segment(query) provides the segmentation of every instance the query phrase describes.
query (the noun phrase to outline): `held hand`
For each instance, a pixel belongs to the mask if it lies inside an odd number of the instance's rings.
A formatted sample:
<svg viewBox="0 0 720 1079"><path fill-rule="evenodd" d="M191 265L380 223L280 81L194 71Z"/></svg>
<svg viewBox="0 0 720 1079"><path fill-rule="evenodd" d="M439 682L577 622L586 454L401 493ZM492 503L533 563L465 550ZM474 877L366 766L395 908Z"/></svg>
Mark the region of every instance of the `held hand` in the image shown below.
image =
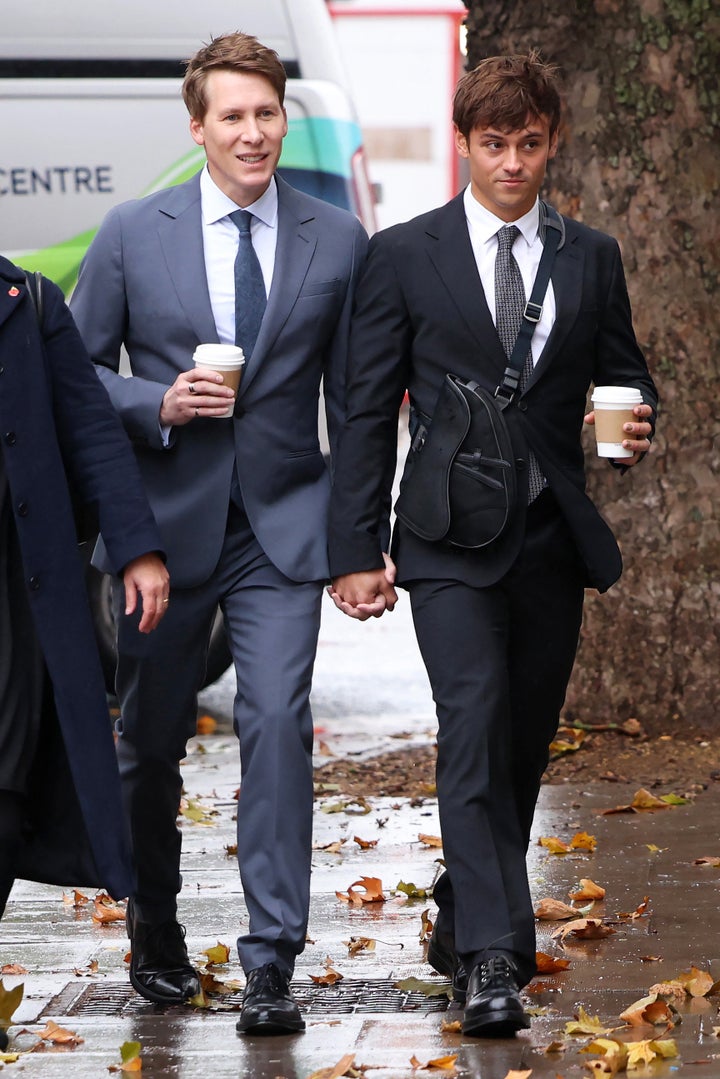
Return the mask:
<svg viewBox="0 0 720 1079"><path fill-rule="evenodd" d="M164 395L159 417L160 424L164 426L178 426L186 424L196 418L208 418L224 416L236 396L231 388L224 385L222 375L215 371L199 367L180 374Z"/></svg>
<svg viewBox="0 0 720 1079"><path fill-rule="evenodd" d="M624 430L628 436L622 443L623 447L633 451L633 456L628 458L616 458L615 462L626 467L631 467L639 461L642 455L650 449L650 442L649 437L652 432L652 426L646 419L652 415L652 407L646 404L633 407L633 413L639 422L630 422L624 425ZM584 416L584 423L594 427L595 419L595 414L593 410Z"/></svg>
<svg viewBox="0 0 720 1079"><path fill-rule="evenodd" d="M127 564L123 571L126 600L125 614L130 615L135 611L139 595L141 596L142 616L138 627L141 633L149 633L158 626L167 609L169 601L169 575L161 558L156 553L148 553L137 558Z"/></svg>
<svg viewBox="0 0 720 1079"><path fill-rule="evenodd" d="M384 554L385 568L344 575L334 579L332 584L327 590L336 606L348 616L363 621L371 617L380 617L386 610L392 611L398 599L393 583L395 578L395 566L390 557Z"/></svg>

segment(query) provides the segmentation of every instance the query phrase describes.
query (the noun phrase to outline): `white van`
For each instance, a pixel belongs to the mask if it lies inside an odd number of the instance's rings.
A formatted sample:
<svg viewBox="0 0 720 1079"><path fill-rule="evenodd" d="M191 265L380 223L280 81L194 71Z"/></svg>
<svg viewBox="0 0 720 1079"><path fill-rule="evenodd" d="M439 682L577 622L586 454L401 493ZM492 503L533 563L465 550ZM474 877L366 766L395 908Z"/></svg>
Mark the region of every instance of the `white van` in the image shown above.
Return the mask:
<svg viewBox="0 0 720 1079"><path fill-rule="evenodd" d="M365 168L361 135L324 0L133 0L112 4L97 0L26 0L21 4L4 4L0 27L0 251L29 270L40 270L69 293L74 286L82 257L107 211L118 203L185 180L204 164L204 152L192 142L180 89L186 59L213 36L238 30L253 34L279 54L289 76L286 97L289 126L278 171L296 187L356 213L370 233L375 230L374 199ZM109 690L114 679L115 637L107 579L89 569L88 578L99 646ZM208 660L207 682L216 679L230 663L221 619L216 619Z"/></svg>
<svg viewBox="0 0 720 1079"><path fill-rule="evenodd" d="M279 53L289 75L286 104L289 124L279 170L294 186L357 213L370 233L375 227L373 196L365 169L361 134L338 55L332 24L324 0L206 0L198 5L180 0L128 0L114 5L85 0L60 5L53 0L27 0L23 5L6 5L0 25L0 102L3 137L0 143L0 241L2 252L28 269L39 269L70 292L82 257L104 215L115 204L185 180L202 166L204 155L188 136L188 117L179 92L185 60L212 36L237 29L252 33Z"/></svg>

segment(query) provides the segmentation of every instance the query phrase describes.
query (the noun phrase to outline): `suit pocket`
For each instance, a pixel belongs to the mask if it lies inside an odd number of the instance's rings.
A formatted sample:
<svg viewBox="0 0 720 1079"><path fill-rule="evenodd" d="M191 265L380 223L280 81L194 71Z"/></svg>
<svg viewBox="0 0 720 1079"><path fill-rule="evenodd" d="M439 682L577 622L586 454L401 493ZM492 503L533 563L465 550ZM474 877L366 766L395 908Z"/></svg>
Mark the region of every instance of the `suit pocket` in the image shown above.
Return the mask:
<svg viewBox="0 0 720 1079"><path fill-rule="evenodd" d="M343 282L336 278L328 281L309 281L304 284L299 294L300 299L308 297L336 294L343 286Z"/></svg>

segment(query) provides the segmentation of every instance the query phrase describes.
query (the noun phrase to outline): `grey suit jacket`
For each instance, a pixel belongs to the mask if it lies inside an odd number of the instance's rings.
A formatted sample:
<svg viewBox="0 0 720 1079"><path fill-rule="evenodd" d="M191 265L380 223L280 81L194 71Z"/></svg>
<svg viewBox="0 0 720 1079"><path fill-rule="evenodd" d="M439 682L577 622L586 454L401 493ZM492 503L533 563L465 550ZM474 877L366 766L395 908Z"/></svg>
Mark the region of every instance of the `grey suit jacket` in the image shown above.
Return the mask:
<svg viewBox="0 0 720 1079"><path fill-rule="evenodd" d="M158 420L163 395L179 373L192 368L196 344L218 341L205 274L200 207L199 174L186 183L114 208L106 217L83 262L71 307L86 345L131 438L162 538L174 587L192 587L208 579L216 566L224 536L235 460L246 512L257 539L276 567L293 581L327 579L326 523L330 481L318 441L318 391L323 378L331 451L343 419L347 338L354 283L368 245L365 232L353 215L299 192L278 178L278 234L273 281L264 318L251 360L245 366L233 420L198 419L172 430L169 445L164 447ZM122 344L128 349L132 378L118 374ZM108 568L101 545L94 559L101 569Z"/></svg>

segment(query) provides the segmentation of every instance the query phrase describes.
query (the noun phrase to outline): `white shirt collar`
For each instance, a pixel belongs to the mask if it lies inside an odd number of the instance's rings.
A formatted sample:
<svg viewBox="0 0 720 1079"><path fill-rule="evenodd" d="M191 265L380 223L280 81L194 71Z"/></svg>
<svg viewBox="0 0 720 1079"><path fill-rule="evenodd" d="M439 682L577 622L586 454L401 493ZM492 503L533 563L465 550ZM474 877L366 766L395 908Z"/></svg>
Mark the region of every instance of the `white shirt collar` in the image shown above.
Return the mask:
<svg viewBox="0 0 720 1079"><path fill-rule="evenodd" d="M464 191L463 199L466 216L470 223L479 242L486 243L496 236L497 232L508 223L517 226L529 246L533 244L537 238L539 229L539 200L536 199L534 206L522 217L512 222L505 222L484 207L472 194L470 184Z"/></svg>
<svg viewBox="0 0 720 1079"><path fill-rule="evenodd" d="M239 208L217 185L210 175L206 163L200 175L201 209L204 224L208 225L217 222ZM275 228L277 223L278 203L277 187L274 176L266 190L253 204L243 208L250 212L270 228Z"/></svg>

